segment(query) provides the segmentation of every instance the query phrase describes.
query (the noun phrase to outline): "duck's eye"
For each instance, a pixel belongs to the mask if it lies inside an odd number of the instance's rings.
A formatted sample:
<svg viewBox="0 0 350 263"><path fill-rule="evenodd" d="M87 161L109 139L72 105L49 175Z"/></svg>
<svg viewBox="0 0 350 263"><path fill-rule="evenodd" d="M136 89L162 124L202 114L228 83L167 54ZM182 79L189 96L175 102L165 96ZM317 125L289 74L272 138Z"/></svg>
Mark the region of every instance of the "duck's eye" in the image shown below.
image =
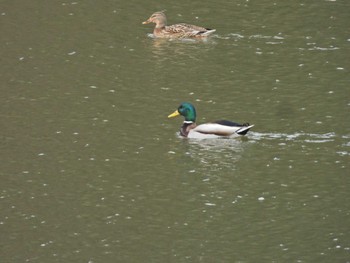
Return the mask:
<svg viewBox="0 0 350 263"><path fill-rule="evenodd" d="M186 114L187 111L188 113L188 109L185 107L181 106L178 110L180 113L185 114Z"/></svg>

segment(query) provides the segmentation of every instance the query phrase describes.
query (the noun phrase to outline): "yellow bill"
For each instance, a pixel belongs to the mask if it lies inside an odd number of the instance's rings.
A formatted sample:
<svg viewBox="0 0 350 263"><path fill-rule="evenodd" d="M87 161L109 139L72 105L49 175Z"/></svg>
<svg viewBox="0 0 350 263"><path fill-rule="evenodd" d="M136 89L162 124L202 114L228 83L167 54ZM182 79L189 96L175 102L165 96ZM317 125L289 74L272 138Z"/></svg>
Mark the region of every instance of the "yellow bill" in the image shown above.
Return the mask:
<svg viewBox="0 0 350 263"><path fill-rule="evenodd" d="M177 109L176 111L168 116L168 118L170 118L175 117L180 115L179 111Z"/></svg>

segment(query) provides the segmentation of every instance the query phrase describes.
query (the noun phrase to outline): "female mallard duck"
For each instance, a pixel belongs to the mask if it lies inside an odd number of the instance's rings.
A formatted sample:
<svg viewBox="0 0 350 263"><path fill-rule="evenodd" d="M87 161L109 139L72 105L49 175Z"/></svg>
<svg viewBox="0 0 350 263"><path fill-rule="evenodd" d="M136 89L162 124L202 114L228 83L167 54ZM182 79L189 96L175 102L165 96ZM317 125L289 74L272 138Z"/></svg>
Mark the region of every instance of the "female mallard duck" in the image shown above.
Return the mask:
<svg viewBox="0 0 350 263"><path fill-rule="evenodd" d="M169 26L166 25L167 21L164 11L160 11L152 14L150 18L142 23L143 24L155 23L156 25L153 32L153 35L158 38L195 38L206 37L217 30L197 26L183 23L173 25Z"/></svg>
<svg viewBox="0 0 350 263"><path fill-rule="evenodd" d="M210 123L201 124L197 126L195 122L196 118L196 111L193 105L190 103L185 102L180 105L176 111L167 117L170 118L180 115L184 116L185 120L180 130L180 135L184 137L193 138L212 138L227 137L235 135L244 135L255 125L249 125L248 123L240 124L233 122L225 120L221 120Z"/></svg>

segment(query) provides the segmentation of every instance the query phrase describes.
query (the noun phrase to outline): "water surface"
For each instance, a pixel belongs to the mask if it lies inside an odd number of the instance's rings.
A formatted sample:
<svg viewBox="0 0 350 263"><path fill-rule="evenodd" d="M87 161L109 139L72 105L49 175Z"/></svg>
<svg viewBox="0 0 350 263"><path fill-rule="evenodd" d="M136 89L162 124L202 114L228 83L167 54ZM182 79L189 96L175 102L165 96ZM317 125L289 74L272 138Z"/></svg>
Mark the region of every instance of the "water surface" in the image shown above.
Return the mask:
<svg viewBox="0 0 350 263"><path fill-rule="evenodd" d="M56 1L52 3L4 1L1 12L2 50L1 143L1 190L0 241L2 262L313 262L349 262L350 254L350 204L349 186L350 124L349 53L350 37L348 28L350 4L345 0L304 2L236 1L203 2L137 1L72 2ZM166 119L184 100L196 104L199 123L219 119L256 124L246 137L233 140L188 140L180 138L177 133L183 119ZM153 27L140 24L154 12L166 8L169 23L187 22L217 29L215 35L206 41L165 41L149 37Z"/></svg>

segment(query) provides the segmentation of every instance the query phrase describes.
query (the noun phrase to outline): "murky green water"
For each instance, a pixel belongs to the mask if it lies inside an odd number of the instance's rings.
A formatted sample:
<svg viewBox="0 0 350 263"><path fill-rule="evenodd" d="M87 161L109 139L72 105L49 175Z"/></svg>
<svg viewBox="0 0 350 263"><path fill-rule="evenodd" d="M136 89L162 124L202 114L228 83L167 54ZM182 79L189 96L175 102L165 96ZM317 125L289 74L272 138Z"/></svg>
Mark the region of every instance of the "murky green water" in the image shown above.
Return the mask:
<svg viewBox="0 0 350 263"><path fill-rule="evenodd" d="M296 1L282 3L267 1L162 1L103 1L47 2L41 1L3 1L1 7L1 127L0 252L1 262L334 262L350 262L350 196L349 192L350 120L350 61L350 1ZM197 105L198 123L223 118L256 124L246 138L234 140L194 141L181 139L177 135L182 119L166 119L183 100ZM169 23L187 22L218 29L216 34L207 41L160 41L149 37L153 27L140 25L153 11L167 9Z"/></svg>

